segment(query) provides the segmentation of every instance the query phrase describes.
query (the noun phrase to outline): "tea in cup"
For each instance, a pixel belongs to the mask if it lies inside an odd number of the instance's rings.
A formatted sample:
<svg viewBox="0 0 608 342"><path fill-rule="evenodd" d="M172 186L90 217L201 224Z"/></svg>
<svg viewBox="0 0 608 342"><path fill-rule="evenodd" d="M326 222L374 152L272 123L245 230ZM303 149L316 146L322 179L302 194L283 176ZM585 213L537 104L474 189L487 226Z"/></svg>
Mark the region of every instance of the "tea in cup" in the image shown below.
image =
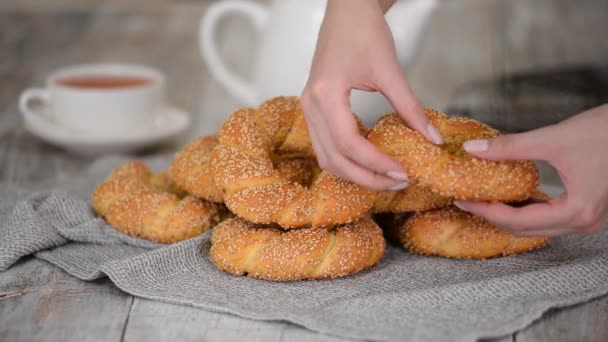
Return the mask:
<svg viewBox="0 0 608 342"><path fill-rule="evenodd" d="M89 64L67 67L53 72L46 78L46 88L29 88L22 93L19 100L19 106L22 113L29 120L50 120L59 126L81 134L100 135L109 137L123 135L152 121L165 103L165 76L158 70L144 66L125 64ZM32 107L33 101L38 101L47 109L43 112L49 117L42 117L43 114Z"/></svg>

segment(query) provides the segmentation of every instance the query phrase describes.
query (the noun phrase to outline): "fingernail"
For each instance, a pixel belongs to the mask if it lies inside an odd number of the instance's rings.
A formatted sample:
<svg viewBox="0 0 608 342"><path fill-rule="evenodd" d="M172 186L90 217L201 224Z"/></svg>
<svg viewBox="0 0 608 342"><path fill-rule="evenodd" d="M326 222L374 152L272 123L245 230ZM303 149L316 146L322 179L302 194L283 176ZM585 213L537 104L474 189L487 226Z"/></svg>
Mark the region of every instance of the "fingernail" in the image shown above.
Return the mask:
<svg viewBox="0 0 608 342"><path fill-rule="evenodd" d="M427 126L427 131L432 141L436 144L441 144L444 142L443 141L441 136L437 130L433 125L429 123Z"/></svg>
<svg viewBox="0 0 608 342"><path fill-rule="evenodd" d="M463 143L463 147L465 151L470 152L478 152L487 151L488 149L488 140L482 139L480 140L470 140Z"/></svg>
<svg viewBox="0 0 608 342"><path fill-rule="evenodd" d="M387 176L396 180L403 181L407 181L408 179L407 175L403 172L397 171L387 171L386 174Z"/></svg>
<svg viewBox="0 0 608 342"><path fill-rule="evenodd" d="M399 183L389 188L389 190L393 191L397 191L402 190L408 187L409 185L409 183L407 182L401 182L403 183Z"/></svg>
<svg viewBox="0 0 608 342"><path fill-rule="evenodd" d="M466 211L468 211L466 207L459 201L454 201L453 204L455 206L461 210Z"/></svg>

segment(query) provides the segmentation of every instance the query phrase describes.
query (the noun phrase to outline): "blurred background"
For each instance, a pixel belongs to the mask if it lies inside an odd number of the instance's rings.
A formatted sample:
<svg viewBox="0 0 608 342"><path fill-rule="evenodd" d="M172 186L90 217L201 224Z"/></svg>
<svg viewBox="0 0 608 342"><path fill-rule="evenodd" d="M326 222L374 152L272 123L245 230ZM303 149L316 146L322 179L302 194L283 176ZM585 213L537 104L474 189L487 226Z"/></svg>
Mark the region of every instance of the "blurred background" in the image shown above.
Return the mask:
<svg viewBox="0 0 608 342"><path fill-rule="evenodd" d="M506 131L524 130L555 122L586 108L608 101L608 0L443 0L433 13L406 72L414 89L425 105L478 118ZM195 136L215 131L225 116L241 104L210 75L200 55L198 43L198 28L201 17L214 0L0 0L0 127L14 127L19 120L16 101L20 92L28 86L42 85L45 75L56 68L75 63L112 61L142 63L156 67L167 73L169 98L175 104L194 114L194 128L177 144L184 144ZM258 38L248 22L238 17L230 17L220 23L218 42L220 53L228 65L246 77L251 77L253 57ZM255 2L269 6L272 0L260 0Z"/></svg>

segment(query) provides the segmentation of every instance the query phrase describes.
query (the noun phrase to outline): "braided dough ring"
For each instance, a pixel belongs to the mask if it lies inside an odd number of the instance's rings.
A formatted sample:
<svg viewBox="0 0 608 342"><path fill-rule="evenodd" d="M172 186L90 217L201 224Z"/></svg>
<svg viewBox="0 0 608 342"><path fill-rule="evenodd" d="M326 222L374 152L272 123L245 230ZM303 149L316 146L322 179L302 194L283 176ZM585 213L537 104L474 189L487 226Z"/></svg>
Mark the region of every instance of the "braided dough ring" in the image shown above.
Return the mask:
<svg viewBox="0 0 608 342"><path fill-rule="evenodd" d="M538 171L533 161L490 161L473 157L463 150L462 143L466 140L496 137L500 132L482 123L464 117L450 118L444 114L427 108L426 112L432 124L436 127L443 138L444 144L440 146L432 144L416 131L410 128L395 114L389 114L380 119L368 135L368 139L384 152L398 160L405 168L409 176L443 196L461 199L508 202L525 200L534 192L539 182Z"/></svg>
<svg viewBox="0 0 608 342"><path fill-rule="evenodd" d="M439 208L449 205L453 200L447 197L441 196L432 191L432 190L417 183L413 182L405 189L398 191L386 191L380 192L375 202L373 209L374 213L395 213L415 211L421 211Z"/></svg>
<svg viewBox="0 0 608 342"><path fill-rule="evenodd" d="M390 226L391 235L412 253L427 255L435 255L450 258L483 259L524 253L540 248L551 240L545 237L517 237L495 227L483 218L461 210L453 206L417 213L408 218L398 217L394 225Z"/></svg>
<svg viewBox="0 0 608 342"><path fill-rule="evenodd" d="M364 217L352 223L336 227L332 229L320 228L286 230L265 227L248 222L239 218L230 219L222 222L212 230L210 255L213 262L221 271L236 275L246 275L250 277L275 281L289 281L311 279L327 279L341 277L357 273L376 265L383 257L386 244L382 231L370 218Z"/></svg>
<svg viewBox="0 0 608 342"><path fill-rule="evenodd" d="M284 228L297 228L307 226L320 227L351 222L365 214L373 205L376 193L356 184L344 180L324 171L319 174L309 188L287 179L278 172L272 161L273 154L309 157L314 155L298 98L292 97L278 97L265 102L256 110L249 108L237 110L223 125L218 134L219 143L213 151L211 165L213 178L217 186L224 191L224 199L228 208L237 215L251 222L262 224L277 223Z"/></svg>
<svg viewBox="0 0 608 342"><path fill-rule="evenodd" d="M169 170L172 180L180 187L192 195L214 202L220 203L223 202L223 193L214 183L211 174L209 164L212 149L217 145L217 138L212 135L197 138L180 151L176 153Z"/></svg>
<svg viewBox="0 0 608 342"><path fill-rule="evenodd" d="M219 222L218 208L213 204L191 196L180 198L179 193L165 173L153 174L145 163L135 161L118 166L105 181L94 189L92 197L92 204L96 212L116 229L129 235L163 243L170 243L187 239L201 234Z"/></svg>
<svg viewBox="0 0 608 342"><path fill-rule="evenodd" d="M197 138L181 150L176 153L169 170L171 178L175 184L192 195L212 202L223 203L223 192L215 184L213 180L210 168L210 159L212 151L218 143L216 136L212 135ZM273 155L273 163L280 174L287 179L304 185L309 183L314 175L313 170L313 159L293 158L289 155L283 156L277 156Z"/></svg>

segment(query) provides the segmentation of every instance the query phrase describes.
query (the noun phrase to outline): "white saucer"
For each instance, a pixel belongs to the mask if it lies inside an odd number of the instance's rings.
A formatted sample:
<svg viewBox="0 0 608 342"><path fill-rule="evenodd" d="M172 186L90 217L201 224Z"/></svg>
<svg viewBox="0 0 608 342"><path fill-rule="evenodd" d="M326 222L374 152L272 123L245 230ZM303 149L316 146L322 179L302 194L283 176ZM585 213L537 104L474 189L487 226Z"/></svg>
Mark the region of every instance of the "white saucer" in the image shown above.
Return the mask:
<svg viewBox="0 0 608 342"><path fill-rule="evenodd" d="M173 139L187 130L191 122L191 116L183 110L171 106L167 106L157 112L159 113L145 125L124 133L118 133L112 136L91 134L75 131L59 125L52 120L52 116L48 114L48 108L42 107L37 110L40 115L31 116L23 115L26 129L32 134L49 143L81 155L96 155L112 153L128 153L165 142Z"/></svg>

